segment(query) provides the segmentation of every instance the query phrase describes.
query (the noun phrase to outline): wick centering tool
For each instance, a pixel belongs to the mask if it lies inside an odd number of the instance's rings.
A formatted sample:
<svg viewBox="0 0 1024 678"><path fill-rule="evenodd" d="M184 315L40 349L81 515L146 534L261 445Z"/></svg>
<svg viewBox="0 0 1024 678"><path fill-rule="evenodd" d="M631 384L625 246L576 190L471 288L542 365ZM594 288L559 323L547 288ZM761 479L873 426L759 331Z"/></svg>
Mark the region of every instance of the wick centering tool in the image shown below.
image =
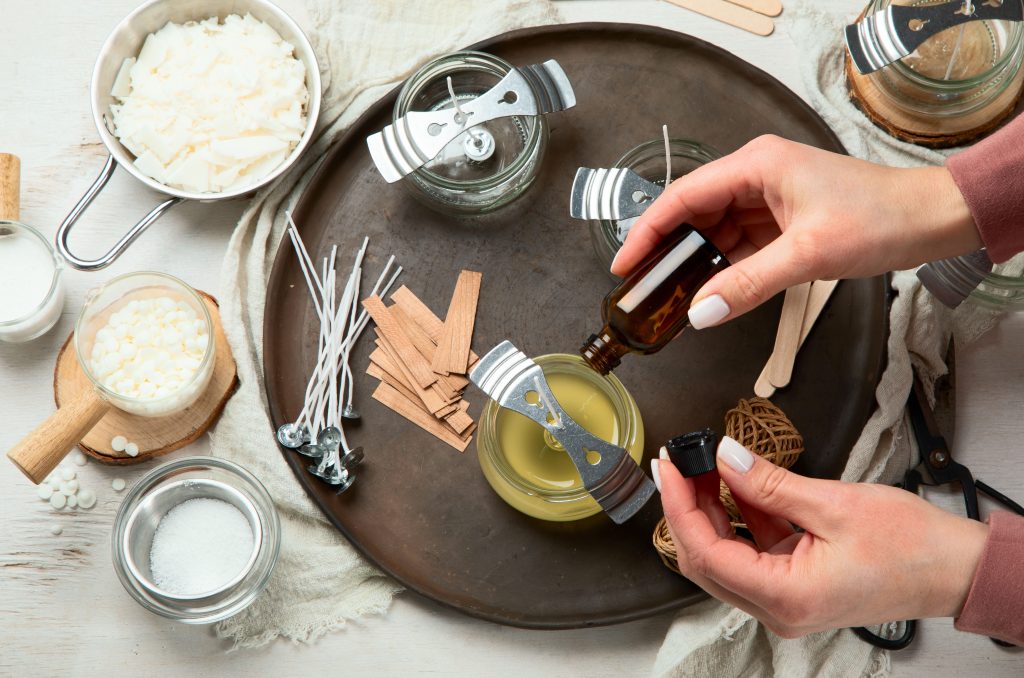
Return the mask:
<svg viewBox="0 0 1024 678"><path fill-rule="evenodd" d="M469 375L470 381L501 406L524 415L544 428L563 446L579 473L585 488L615 523L622 524L636 514L656 491L655 486L624 449L595 436L572 419L561 407L547 383L542 368L508 341L504 341L481 358Z"/></svg>
<svg viewBox="0 0 1024 678"><path fill-rule="evenodd" d="M655 199L663 193L665 188L646 179L630 169L622 168L603 168L597 169L580 167L577 171L572 187L570 201L570 216L577 219L614 221L618 223L620 241L624 240L634 219L642 215Z"/></svg>

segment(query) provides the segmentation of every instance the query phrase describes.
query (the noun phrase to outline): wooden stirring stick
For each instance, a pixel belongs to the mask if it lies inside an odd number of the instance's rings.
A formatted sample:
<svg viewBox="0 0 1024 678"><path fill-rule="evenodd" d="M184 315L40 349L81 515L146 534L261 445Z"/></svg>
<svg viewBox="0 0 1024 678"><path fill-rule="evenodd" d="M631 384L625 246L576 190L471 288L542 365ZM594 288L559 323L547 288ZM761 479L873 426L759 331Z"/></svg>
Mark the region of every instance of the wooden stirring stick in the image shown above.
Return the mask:
<svg viewBox="0 0 1024 678"><path fill-rule="evenodd" d="M783 8L780 0L729 0L729 2L741 6L769 17L774 17L780 15Z"/></svg>
<svg viewBox="0 0 1024 678"><path fill-rule="evenodd" d="M799 346L802 347L810 332L839 282L835 280L825 281L820 280L812 283L803 319L800 333ZM769 398L775 393L776 388L769 379L769 373L774 354L773 354L755 383L754 392L759 397Z"/></svg>
<svg viewBox="0 0 1024 678"><path fill-rule="evenodd" d="M724 0L665 0L673 4L758 35L766 36L771 34L774 30L774 23L771 18Z"/></svg>
<svg viewBox="0 0 1024 678"><path fill-rule="evenodd" d="M799 346L799 340L811 284L802 283L787 289L781 313L774 349L769 361L769 379L777 389L788 385Z"/></svg>

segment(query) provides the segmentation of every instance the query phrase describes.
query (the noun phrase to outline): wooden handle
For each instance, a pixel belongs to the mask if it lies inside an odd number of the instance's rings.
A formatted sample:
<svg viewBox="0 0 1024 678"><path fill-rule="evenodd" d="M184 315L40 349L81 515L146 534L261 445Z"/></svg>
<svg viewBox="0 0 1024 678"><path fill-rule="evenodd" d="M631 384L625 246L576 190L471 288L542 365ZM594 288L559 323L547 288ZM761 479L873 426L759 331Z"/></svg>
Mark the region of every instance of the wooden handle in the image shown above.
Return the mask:
<svg viewBox="0 0 1024 678"><path fill-rule="evenodd" d="M815 323L826 305L830 297L838 284L838 280L824 281L818 281L811 283L807 304L802 322L799 344L802 347ZM755 396L770 398L775 392L776 388L769 379L769 374L774 354L772 354L754 385Z"/></svg>
<svg viewBox="0 0 1024 678"><path fill-rule="evenodd" d="M0 153L0 220L15 221L20 220L20 160L16 155Z"/></svg>
<svg viewBox="0 0 1024 678"><path fill-rule="evenodd" d="M770 17L774 17L780 15L783 8L780 0L728 0L732 3Z"/></svg>
<svg viewBox="0 0 1024 678"><path fill-rule="evenodd" d="M774 30L774 22L768 17L723 0L665 0L670 3L755 34L765 36L770 35Z"/></svg>
<svg viewBox="0 0 1024 678"><path fill-rule="evenodd" d="M8 452L8 457L29 479L38 485L58 465L72 447L78 444L111 408L110 404L99 396L95 389L89 388L78 397L59 409Z"/></svg>
<svg viewBox="0 0 1024 678"><path fill-rule="evenodd" d="M803 283L787 289L781 313L775 345L770 361L769 378L772 384L778 388L788 385L799 346L801 329L809 295L810 283Z"/></svg>

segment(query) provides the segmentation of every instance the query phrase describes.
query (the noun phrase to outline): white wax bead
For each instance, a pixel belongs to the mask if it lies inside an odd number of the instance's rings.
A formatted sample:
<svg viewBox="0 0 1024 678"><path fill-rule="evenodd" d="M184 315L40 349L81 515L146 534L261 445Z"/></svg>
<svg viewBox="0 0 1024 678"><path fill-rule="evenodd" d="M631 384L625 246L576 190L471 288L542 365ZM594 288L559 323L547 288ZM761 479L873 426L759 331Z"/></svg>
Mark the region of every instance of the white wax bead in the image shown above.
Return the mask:
<svg viewBox="0 0 1024 678"><path fill-rule="evenodd" d="M45 483L38 486L37 493L40 499L46 501L53 495L54 491L53 487L47 483Z"/></svg>
<svg viewBox="0 0 1024 678"><path fill-rule="evenodd" d="M205 352L208 344L209 339L208 335L204 333L197 337L198 344L200 349Z"/></svg>
<svg viewBox="0 0 1024 678"><path fill-rule="evenodd" d="M121 452L125 450L125 447L128 441L123 435L118 435L113 437L111 441L111 447L113 451L117 452Z"/></svg>
<svg viewBox="0 0 1024 678"><path fill-rule="evenodd" d="M138 302L137 310L141 313L145 312L147 313L153 309L154 304L151 299L145 299Z"/></svg>
<svg viewBox="0 0 1024 678"><path fill-rule="evenodd" d="M122 342L119 348L119 352L122 359L127 360L135 357L138 352L138 350L133 342Z"/></svg>
<svg viewBox="0 0 1024 678"><path fill-rule="evenodd" d="M162 385L164 390L169 393L173 393L181 388L182 382L177 379L170 376L166 376Z"/></svg>
<svg viewBox="0 0 1024 678"><path fill-rule="evenodd" d="M135 383L133 379L125 378L116 382L114 389L117 393L124 395L128 395L133 389L134 391Z"/></svg>
<svg viewBox="0 0 1024 678"><path fill-rule="evenodd" d="M62 532L62 527L58 524L53 524L50 528L50 533L54 536L59 536Z"/></svg>
<svg viewBox="0 0 1024 678"><path fill-rule="evenodd" d="M72 480L76 478L76 473L73 469L66 467L62 467L60 473L61 480L68 481Z"/></svg>
<svg viewBox="0 0 1024 678"><path fill-rule="evenodd" d="M106 343L110 339L115 339L113 332L110 328L105 326L96 332L95 338L96 343Z"/></svg>
<svg viewBox="0 0 1024 678"><path fill-rule="evenodd" d="M96 501L95 493L91 490L87 489L82 489L78 496L78 502L79 506L85 509L90 509L95 505Z"/></svg>
<svg viewBox="0 0 1024 678"><path fill-rule="evenodd" d="M116 324L114 331L115 337L119 340L124 340L128 336L130 328L127 323L122 322Z"/></svg>
<svg viewBox="0 0 1024 678"><path fill-rule="evenodd" d="M150 382L145 382L139 385L139 392L142 397L147 398L151 398L153 394L157 388Z"/></svg>
<svg viewBox="0 0 1024 678"><path fill-rule="evenodd" d="M50 505L55 509L62 509L66 504L66 496L60 493L53 493L49 499Z"/></svg>
<svg viewBox="0 0 1024 678"><path fill-rule="evenodd" d="M95 363L102 359L106 352L105 347L101 344L94 344L91 354L91 358L93 363Z"/></svg>
<svg viewBox="0 0 1024 678"><path fill-rule="evenodd" d="M126 484L125 480L121 478L114 478L111 483L112 489L117 492L121 491L125 488Z"/></svg>
<svg viewBox="0 0 1024 678"><path fill-rule="evenodd" d="M72 453L72 462L78 466L85 466L87 463L87 459L85 455L80 451L76 451Z"/></svg>
<svg viewBox="0 0 1024 678"><path fill-rule="evenodd" d="M140 346L152 346L153 334L147 327L137 332L135 336L135 343Z"/></svg>
<svg viewBox="0 0 1024 678"><path fill-rule="evenodd" d="M158 307L166 311L171 311L176 309L177 305L173 299L169 297L162 297L157 300Z"/></svg>
<svg viewBox="0 0 1024 678"><path fill-rule="evenodd" d="M125 446L125 452L128 456L132 457L136 457L139 453L139 449L136 443L130 442Z"/></svg>
<svg viewBox="0 0 1024 678"><path fill-rule="evenodd" d="M162 387L158 387L154 393L153 398L158 399L165 397L171 393L168 389Z"/></svg>
<svg viewBox="0 0 1024 678"><path fill-rule="evenodd" d="M60 484L62 482L58 474L52 474L46 481L49 486L55 491L59 490Z"/></svg>
<svg viewBox="0 0 1024 678"><path fill-rule="evenodd" d="M186 350L195 352L199 350L199 342L196 336L187 336L185 340L185 346Z"/></svg>
<svg viewBox="0 0 1024 678"><path fill-rule="evenodd" d="M70 508L76 508L78 504L78 500L76 496L72 495L66 496L66 505Z"/></svg>
<svg viewBox="0 0 1024 678"><path fill-rule="evenodd" d="M123 310L129 312L134 313L138 311L140 305L138 300L132 300L127 304Z"/></svg>
<svg viewBox="0 0 1024 678"><path fill-rule="evenodd" d="M172 328L164 329L163 336L165 345L171 346L175 346L182 341L182 333Z"/></svg>

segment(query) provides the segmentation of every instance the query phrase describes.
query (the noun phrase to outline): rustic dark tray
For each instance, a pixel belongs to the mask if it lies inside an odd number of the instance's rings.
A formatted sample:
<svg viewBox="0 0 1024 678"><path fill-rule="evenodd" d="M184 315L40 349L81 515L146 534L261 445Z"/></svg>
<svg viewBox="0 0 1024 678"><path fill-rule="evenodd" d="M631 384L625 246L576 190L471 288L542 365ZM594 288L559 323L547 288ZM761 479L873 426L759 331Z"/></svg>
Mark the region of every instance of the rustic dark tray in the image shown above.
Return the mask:
<svg viewBox="0 0 1024 678"><path fill-rule="evenodd" d="M526 198L495 216L461 221L427 210L398 185L387 185L373 168L363 139L390 122L395 92L373 106L333 148L300 201L295 216L310 250L321 254L335 242L348 257L365 235L370 236L369 272L377 271L388 253L407 268L402 280L442 316L459 270L465 267L485 273L473 347L481 354L508 337L529 355L574 351L600 324L599 304L613 283L592 252L587 224L568 218L568 193L577 166L609 166L629 147L658 136L664 122L675 136L694 138L729 153L759 134L772 133L838 152L844 150L823 120L777 80L723 50L688 36L659 29L617 24L582 24L521 30L475 45L520 65L558 58L576 87L578 107L550 118L550 144L542 173ZM302 485L340 531L375 564L413 590L466 613L497 622L533 628L567 628L623 622L696 602L705 594L663 567L651 545L651 533L662 511L656 500L627 525L617 527L603 516L565 525L531 519L504 505L482 477L473 446L460 455L369 398L376 381L363 375L372 341L365 336L352 359L362 423L348 429L351 441L367 451L354 488L340 496L306 471L303 457L281 450ZM885 282L880 278L842 283L800 355L791 387L775 398L805 435L808 450L796 469L802 473L836 478L873 406L873 392L883 365L888 307ZM648 459L672 435L710 425L721 430L724 412L740 398L751 396L754 382L772 348L781 298L719 329L685 333L659 355L627 358L616 372L638 401L646 427ZM316 350L316 320L289 244L282 244L269 284L264 328L266 381L274 426L296 415ZM470 387L471 415L478 416L484 396Z"/></svg>

